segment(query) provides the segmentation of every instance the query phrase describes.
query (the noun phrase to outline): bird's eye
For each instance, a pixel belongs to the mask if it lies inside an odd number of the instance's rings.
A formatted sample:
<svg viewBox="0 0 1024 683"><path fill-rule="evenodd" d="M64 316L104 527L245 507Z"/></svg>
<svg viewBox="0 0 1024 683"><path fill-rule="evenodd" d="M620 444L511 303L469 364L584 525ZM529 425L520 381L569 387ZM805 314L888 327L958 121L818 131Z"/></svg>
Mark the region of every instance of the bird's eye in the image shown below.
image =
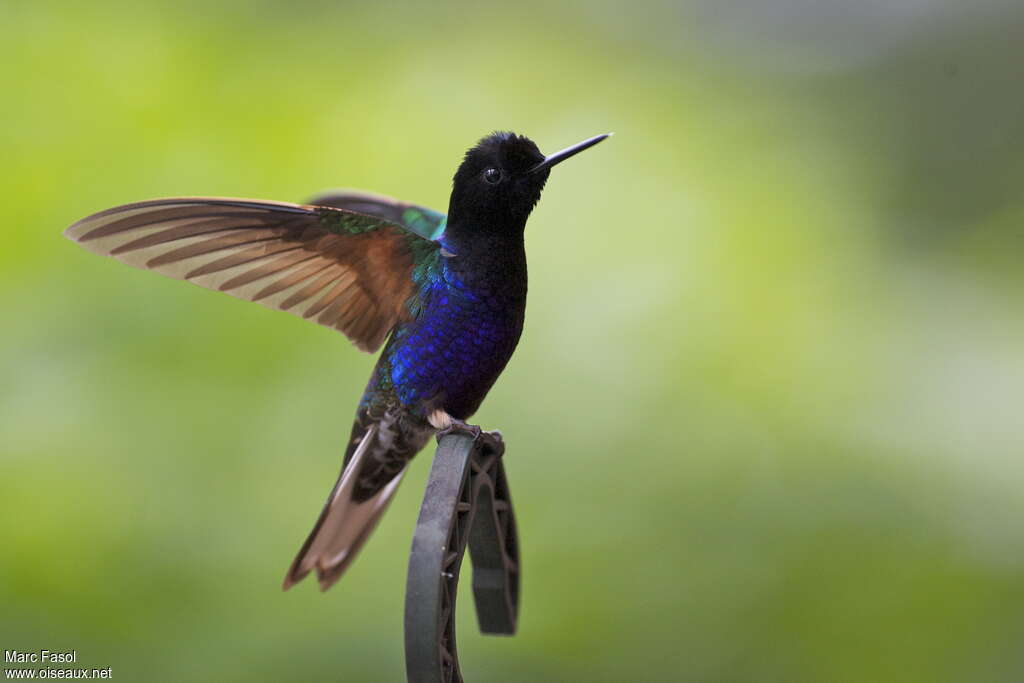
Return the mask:
<svg viewBox="0 0 1024 683"><path fill-rule="evenodd" d="M498 184L502 178L502 174L500 170L496 168L488 168L484 171L483 176L486 182L490 184Z"/></svg>

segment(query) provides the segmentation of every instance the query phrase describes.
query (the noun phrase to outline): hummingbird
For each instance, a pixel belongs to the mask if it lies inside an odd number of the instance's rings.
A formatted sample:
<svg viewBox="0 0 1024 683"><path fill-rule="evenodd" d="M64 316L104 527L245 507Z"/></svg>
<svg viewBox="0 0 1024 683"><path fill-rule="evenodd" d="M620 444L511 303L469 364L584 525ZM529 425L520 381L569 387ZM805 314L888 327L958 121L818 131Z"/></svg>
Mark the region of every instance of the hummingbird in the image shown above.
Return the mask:
<svg viewBox="0 0 1024 683"><path fill-rule="evenodd" d="M480 438L480 427L468 423L512 356L523 330L527 292L527 264L524 245L524 228L554 166L605 139L611 134L597 135L546 157L528 136L495 131L467 151L454 176L447 214L381 195L358 191L340 191L317 196L305 204L219 197L177 197L126 204L90 215L69 227L64 234L90 251L296 315L342 332L363 352L382 350L357 408L340 474L314 526L285 575L285 590L315 570L322 591L333 585L352 562L392 500L409 462L433 435L462 430Z"/></svg>

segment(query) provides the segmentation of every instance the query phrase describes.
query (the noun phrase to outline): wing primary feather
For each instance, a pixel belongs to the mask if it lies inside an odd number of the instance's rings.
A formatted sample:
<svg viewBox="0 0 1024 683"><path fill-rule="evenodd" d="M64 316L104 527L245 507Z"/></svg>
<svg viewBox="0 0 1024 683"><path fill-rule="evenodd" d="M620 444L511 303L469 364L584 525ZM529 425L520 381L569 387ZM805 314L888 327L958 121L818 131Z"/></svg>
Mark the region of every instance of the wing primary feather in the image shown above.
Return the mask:
<svg viewBox="0 0 1024 683"><path fill-rule="evenodd" d="M318 314L346 290L351 286L355 278L354 273L350 270L346 270L336 284L303 314L303 318L312 318Z"/></svg>
<svg viewBox="0 0 1024 683"><path fill-rule="evenodd" d="M288 297L279 307L283 310L288 310L300 303L314 296L337 280L340 275L336 272L328 272L301 290Z"/></svg>
<svg viewBox="0 0 1024 683"><path fill-rule="evenodd" d="M353 338L360 339L364 338L368 325L368 320L372 315L376 308L373 304L369 304L361 309L353 311L350 319L345 325L345 329L349 330L353 336Z"/></svg>
<svg viewBox="0 0 1024 683"><path fill-rule="evenodd" d="M317 258L317 254L308 252L301 249L294 252L289 252L279 258L259 265L224 282L218 289L223 292L240 287L275 274L309 260Z"/></svg>
<svg viewBox="0 0 1024 683"><path fill-rule="evenodd" d="M248 220L227 218L229 219L204 219L197 221L191 221L183 224L157 231L118 246L110 251L110 255L115 256L124 253L161 244L219 232L236 232L246 228L263 228L263 225L250 225Z"/></svg>
<svg viewBox="0 0 1024 683"><path fill-rule="evenodd" d="M269 230L240 232L232 231L223 234L218 234L204 240L173 249L158 255L148 260L145 265L150 268L157 268L191 258L256 243L272 241L277 237L273 231ZM110 253L115 256L133 250L120 248Z"/></svg>
<svg viewBox="0 0 1024 683"><path fill-rule="evenodd" d="M385 208L387 200L365 197L340 208L255 200L211 197L179 197L132 203L95 213L73 224L64 234L94 253L112 256L132 266L141 267L293 313L343 332L363 350L375 350L397 323L418 314L416 281L423 268L436 268L436 246L421 222L437 227L443 223L443 215L399 202Z"/></svg>
<svg viewBox="0 0 1024 683"><path fill-rule="evenodd" d="M131 212L137 210L147 210L157 207L201 207L222 206L260 211L284 211L310 214L314 213L313 207L292 203L267 200L217 197L189 196L176 197L146 200L121 205L95 213L79 221L75 225L116 214Z"/></svg>
<svg viewBox="0 0 1024 683"><path fill-rule="evenodd" d="M141 228L148 227L177 220L190 219L200 220L207 219L246 219L251 220L261 218L261 213L257 211L231 212L189 211L186 207L153 211L142 210L138 213L110 222L97 221L95 216L83 220L69 228L83 227L94 221L101 224L79 237L78 240L83 242ZM191 208L208 209L208 207L193 207Z"/></svg>
<svg viewBox="0 0 1024 683"><path fill-rule="evenodd" d="M185 277L190 279L232 268L262 258L279 253L301 249L301 245L286 242L276 243L270 241L263 244L258 244L248 249L233 253L192 270Z"/></svg>
<svg viewBox="0 0 1024 683"><path fill-rule="evenodd" d="M312 263L297 270L268 285L254 296L253 300L258 301L269 296L276 294L297 285L327 268L331 267L331 263L316 256Z"/></svg>
<svg viewBox="0 0 1024 683"><path fill-rule="evenodd" d="M356 298L357 292L352 291L354 286L349 284L349 287L336 298L321 312L317 318L317 322L322 325L329 326L334 326L335 322L343 317L344 313L351 305Z"/></svg>

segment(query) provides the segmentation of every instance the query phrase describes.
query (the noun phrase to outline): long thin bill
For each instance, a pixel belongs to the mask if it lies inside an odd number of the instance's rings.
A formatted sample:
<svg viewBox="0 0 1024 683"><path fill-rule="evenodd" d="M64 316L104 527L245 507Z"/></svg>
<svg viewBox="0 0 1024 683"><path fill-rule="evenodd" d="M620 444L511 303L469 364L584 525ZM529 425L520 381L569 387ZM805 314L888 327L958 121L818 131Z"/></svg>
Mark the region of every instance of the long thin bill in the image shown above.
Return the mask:
<svg viewBox="0 0 1024 683"><path fill-rule="evenodd" d="M613 134L609 133L595 136L578 143L548 156L541 162L527 171L528 174L534 173L544 169L549 168L597 144Z"/></svg>

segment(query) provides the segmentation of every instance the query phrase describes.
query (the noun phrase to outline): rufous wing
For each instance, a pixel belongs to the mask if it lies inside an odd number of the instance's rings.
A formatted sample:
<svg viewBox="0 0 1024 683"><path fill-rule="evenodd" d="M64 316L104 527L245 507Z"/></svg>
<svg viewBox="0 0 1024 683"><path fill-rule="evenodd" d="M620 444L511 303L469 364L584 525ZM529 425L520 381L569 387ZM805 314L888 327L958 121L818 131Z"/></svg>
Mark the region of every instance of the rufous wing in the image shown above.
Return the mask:
<svg viewBox="0 0 1024 683"><path fill-rule="evenodd" d="M151 200L120 206L86 217L68 228L64 234L89 250L134 265L297 315L343 332L362 350L372 352L379 348L395 324L409 315L407 304L413 292L413 267L437 250L436 244L388 220L340 208L246 199L186 197Z"/></svg>

